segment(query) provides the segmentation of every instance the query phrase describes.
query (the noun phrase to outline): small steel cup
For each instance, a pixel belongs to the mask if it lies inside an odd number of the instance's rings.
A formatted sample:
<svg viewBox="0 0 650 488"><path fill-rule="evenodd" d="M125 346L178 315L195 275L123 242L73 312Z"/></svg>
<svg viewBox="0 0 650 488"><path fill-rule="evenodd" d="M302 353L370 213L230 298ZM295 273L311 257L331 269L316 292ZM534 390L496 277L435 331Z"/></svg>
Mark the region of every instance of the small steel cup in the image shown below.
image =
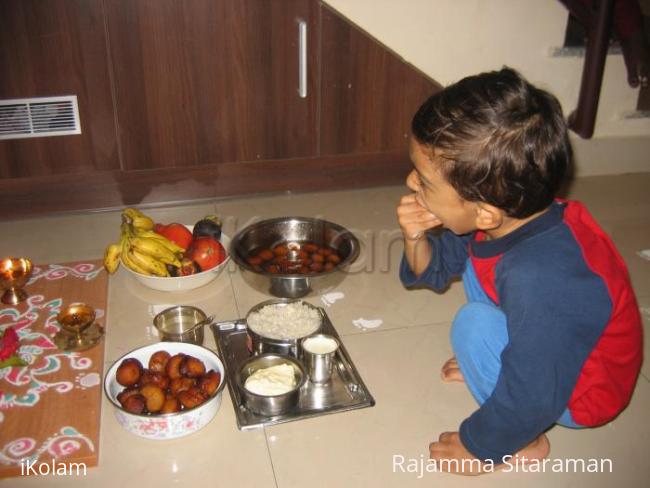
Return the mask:
<svg viewBox="0 0 650 488"><path fill-rule="evenodd" d="M195 325L207 319L206 315L202 310L191 306L181 305L165 309L155 316L154 321L154 325L159 332L162 341L191 343L199 345L203 345L204 335L203 327L194 328Z"/></svg>
<svg viewBox="0 0 650 488"><path fill-rule="evenodd" d="M303 339L301 343L302 347L303 360L309 377L312 382L318 384L325 384L330 380L334 363L334 357L339 347L339 343L334 337L324 334L316 334Z"/></svg>

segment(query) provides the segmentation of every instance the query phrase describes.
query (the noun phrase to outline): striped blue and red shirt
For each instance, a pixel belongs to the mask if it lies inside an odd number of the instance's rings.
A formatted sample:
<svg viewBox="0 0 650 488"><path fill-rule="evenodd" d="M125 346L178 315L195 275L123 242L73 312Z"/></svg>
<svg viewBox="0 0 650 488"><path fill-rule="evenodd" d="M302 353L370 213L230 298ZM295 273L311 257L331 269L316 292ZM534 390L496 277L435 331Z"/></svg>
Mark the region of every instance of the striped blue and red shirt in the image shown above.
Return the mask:
<svg viewBox="0 0 650 488"><path fill-rule="evenodd" d="M585 426L598 426L610 421L620 413L630 401L642 360L642 328L639 310L625 263L612 242L580 202L557 200L545 213L500 239L485 240L482 232L459 236L447 231L437 237L429 236L433 249L432 259L424 272L416 278L403 258L399 276L405 286L424 285L437 289L445 288L451 279L462 274L469 258L485 292L506 315L509 341L501 356L502 369L493 393L478 410L462 422L460 429L461 440L467 449L479 458L500 461L528 444L553 424L568 407L575 423Z"/></svg>

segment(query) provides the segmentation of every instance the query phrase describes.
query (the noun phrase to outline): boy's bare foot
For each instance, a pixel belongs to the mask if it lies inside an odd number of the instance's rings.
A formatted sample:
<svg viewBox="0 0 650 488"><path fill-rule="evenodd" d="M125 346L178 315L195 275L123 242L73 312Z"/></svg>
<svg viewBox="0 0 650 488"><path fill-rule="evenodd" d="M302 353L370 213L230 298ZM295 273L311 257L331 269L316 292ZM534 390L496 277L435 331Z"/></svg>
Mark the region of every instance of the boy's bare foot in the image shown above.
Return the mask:
<svg viewBox="0 0 650 488"><path fill-rule="evenodd" d="M524 457L528 460L538 460L546 458L550 452L550 443L546 435L542 434L528 445L526 446L516 453L521 461Z"/></svg>
<svg viewBox="0 0 650 488"><path fill-rule="evenodd" d="M456 359L455 356L445 362L441 370L441 377L442 381L446 383L453 382L464 382L464 378L462 374Z"/></svg>
<svg viewBox="0 0 650 488"><path fill-rule="evenodd" d="M474 476L493 472L505 468L509 464L491 464L479 462L464 446L460 440L459 432L445 432L440 435L438 441L430 444L430 459L436 462L439 470L461 475ZM541 460L547 457L550 451L550 444L547 437L543 434L513 455L512 459L508 461L511 465L517 462L520 467L534 460Z"/></svg>
<svg viewBox="0 0 650 488"><path fill-rule="evenodd" d="M545 459L550 454L550 443L546 435L542 434L529 444L514 454L512 458L508 462L512 465L525 466L533 461ZM505 464L494 465L495 472L509 465Z"/></svg>

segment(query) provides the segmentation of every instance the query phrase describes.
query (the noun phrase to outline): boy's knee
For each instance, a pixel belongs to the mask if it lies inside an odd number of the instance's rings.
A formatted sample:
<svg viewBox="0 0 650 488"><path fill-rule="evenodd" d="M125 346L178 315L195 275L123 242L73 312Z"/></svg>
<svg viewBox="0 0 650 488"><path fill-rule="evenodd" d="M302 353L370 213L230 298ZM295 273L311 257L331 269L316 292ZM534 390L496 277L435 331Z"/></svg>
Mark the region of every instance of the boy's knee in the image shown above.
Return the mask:
<svg viewBox="0 0 650 488"><path fill-rule="evenodd" d="M457 313L453 321L450 336L452 347L455 352L461 350L474 349L474 345L482 345L487 342L491 342L497 337L505 334L507 340L506 322L505 315L495 306L477 302L471 302L462 306Z"/></svg>

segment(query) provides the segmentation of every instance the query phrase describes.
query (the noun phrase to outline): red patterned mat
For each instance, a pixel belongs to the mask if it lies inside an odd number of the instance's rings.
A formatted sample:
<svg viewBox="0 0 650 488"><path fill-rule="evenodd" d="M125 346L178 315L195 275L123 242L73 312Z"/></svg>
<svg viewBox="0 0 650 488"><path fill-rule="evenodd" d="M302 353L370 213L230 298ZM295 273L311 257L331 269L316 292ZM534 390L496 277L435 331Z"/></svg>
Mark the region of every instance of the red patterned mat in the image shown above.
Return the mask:
<svg viewBox="0 0 650 488"><path fill-rule="evenodd" d="M60 310L69 303L82 302L89 304L96 310L98 324L105 327L108 277L100 261L35 266L32 277L25 288L29 295L27 300L15 306L0 304L0 331L12 326L17 333L20 343L19 355L28 366L0 368L0 478L30 473L55 474L63 469L74 468L73 462L91 467L97 464L99 453L100 414L104 351L104 339L96 346L84 352L66 352L58 350L52 339L60 329L56 317Z"/></svg>

